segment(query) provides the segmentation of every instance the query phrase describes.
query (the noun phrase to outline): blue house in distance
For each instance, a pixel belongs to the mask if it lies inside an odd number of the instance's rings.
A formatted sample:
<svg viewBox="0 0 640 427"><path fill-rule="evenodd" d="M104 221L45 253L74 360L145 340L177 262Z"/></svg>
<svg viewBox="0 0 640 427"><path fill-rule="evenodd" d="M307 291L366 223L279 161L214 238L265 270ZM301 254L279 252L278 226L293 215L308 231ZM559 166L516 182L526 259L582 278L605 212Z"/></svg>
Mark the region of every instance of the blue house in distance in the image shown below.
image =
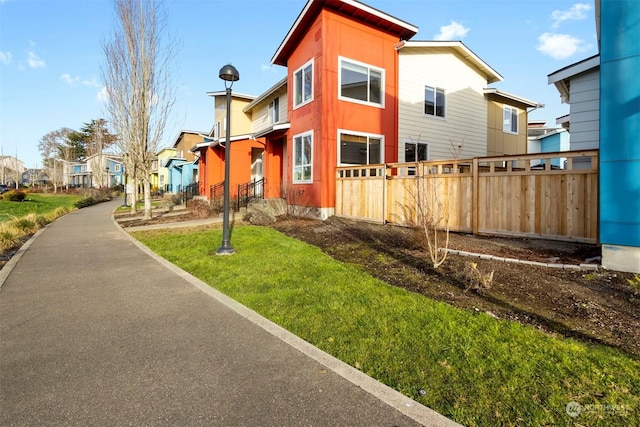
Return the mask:
<svg viewBox="0 0 640 427"><path fill-rule="evenodd" d="M602 267L623 271L640 273L640 25L640 0L596 0L596 23L600 53L600 237L602 247Z"/></svg>

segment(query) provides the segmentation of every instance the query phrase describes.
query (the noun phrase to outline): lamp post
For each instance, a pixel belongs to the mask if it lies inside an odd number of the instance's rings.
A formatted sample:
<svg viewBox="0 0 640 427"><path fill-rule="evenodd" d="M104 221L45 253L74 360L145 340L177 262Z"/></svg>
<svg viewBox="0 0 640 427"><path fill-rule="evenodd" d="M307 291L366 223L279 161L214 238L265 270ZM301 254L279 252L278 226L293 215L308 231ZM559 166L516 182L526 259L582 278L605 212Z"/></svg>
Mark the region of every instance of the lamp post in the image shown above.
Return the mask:
<svg viewBox="0 0 640 427"><path fill-rule="evenodd" d="M106 174L106 183L105 187L109 188L109 167L107 167L105 168Z"/></svg>
<svg viewBox="0 0 640 427"><path fill-rule="evenodd" d="M220 69L219 77L225 81L226 97L226 127L225 150L224 192L223 215L223 233L222 244L216 251L216 255L232 255L235 251L230 243L229 218L229 212L230 196L229 192L230 186L230 148L231 143L230 138L230 117L231 95L231 88L234 82L239 80L239 73L235 67L228 63Z"/></svg>

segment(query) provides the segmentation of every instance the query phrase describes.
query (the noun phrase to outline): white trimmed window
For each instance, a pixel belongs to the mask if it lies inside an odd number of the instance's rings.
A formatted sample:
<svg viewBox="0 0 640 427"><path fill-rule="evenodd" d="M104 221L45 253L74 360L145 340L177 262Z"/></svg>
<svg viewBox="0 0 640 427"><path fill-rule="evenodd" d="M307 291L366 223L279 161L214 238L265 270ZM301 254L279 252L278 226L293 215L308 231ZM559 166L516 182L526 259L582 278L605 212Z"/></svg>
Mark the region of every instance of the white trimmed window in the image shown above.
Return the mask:
<svg viewBox="0 0 640 427"><path fill-rule="evenodd" d="M445 93L444 89L429 86L425 86L424 114L428 116L445 118Z"/></svg>
<svg viewBox="0 0 640 427"><path fill-rule="evenodd" d="M424 161L428 160L428 144L422 143L406 142L405 147L404 158L407 163L411 162L415 162Z"/></svg>
<svg viewBox="0 0 640 427"><path fill-rule="evenodd" d="M504 105L503 116L503 132L518 134L518 116L519 110L513 106Z"/></svg>
<svg viewBox="0 0 640 427"><path fill-rule="evenodd" d="M121 172L121 165L119 164L115 164L114 167L115 172L117 173Z"/></svg>
<svg viewBox="0 0 640 427"><path fill-rule="evenodd" d="M383 149L383 136L341 131L338 138L339 143L338 160L338 165L359 165L380 164L384 162Z"/></svg>
<svg viewBox="0 0 640 427"><path fill-rule="evenodd" d="M313 100L313 59L294 72L294 91L293 95L294 103L294 109Z"/></svg>
<svg viewBox="0 0 640 427"><path fill-rule="evenodd" d="M274 98L269 104L269 123L272 124L278 123L280 119L279 116L279 98Z"/></svg>
<svg viewBox="0 0 640 427"><path fill-rule="evenodd" d="M293 183L310 183L313 181L312 176L313 146L313 131L293 136Z"/></svg>
<svg viewBox="0 0 640 427"><path fill-rule="evenodd" d="M339 58L339 67L340 71L339 78L339 99L376 106L384 106L384 70L359 62L343 58Z"/></svg>

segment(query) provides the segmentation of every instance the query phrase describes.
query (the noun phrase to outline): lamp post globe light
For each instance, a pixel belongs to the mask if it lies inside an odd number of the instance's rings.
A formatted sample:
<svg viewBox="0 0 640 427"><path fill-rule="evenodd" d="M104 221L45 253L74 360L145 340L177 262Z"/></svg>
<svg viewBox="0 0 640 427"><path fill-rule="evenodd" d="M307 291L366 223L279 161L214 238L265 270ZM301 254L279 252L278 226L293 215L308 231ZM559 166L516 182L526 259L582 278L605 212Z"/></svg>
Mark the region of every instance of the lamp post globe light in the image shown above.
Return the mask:
<svg viewBox="0 0 640 427"><path fill-rule="evenodd" d="M226 126L225 149L224 191L223 214L223 231L222 244L216 251L216 255L232 255L235 251L230 243L229 216L230 194L229 195L230 183L230 148L231 143L230 138L230 116L231 94L231 88L234 82L239 80L239 73L235 67L228 63L220 69L219 76L225 82L226 96Z"/></svg>

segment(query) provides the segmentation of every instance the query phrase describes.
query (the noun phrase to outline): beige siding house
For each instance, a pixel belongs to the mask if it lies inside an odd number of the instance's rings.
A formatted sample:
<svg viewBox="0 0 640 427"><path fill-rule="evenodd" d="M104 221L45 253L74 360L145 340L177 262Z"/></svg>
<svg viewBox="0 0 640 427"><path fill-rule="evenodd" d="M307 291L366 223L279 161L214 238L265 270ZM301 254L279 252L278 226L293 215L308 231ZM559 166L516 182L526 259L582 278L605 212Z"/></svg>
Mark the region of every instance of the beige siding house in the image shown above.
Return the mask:
<svg viewBox="0 0 640 427"><path fill-rule="evenodd" d="M484 90L487 100L488 119L487 126L487 155L492 156L527 153L528 141L528 112L532 109L542 107L535 102L492 88L488 88Z"/></svg>
<svg viewBox="0 0 640 427"><path fill-rule="evenodd" d="M542 107L538 103L486 86L502 80L501 76L460 41L408 41L399 44L399 92L398 131L399 149L398 158L400 162L475 157L527 153L527 121L529 109Z"/></svg>
<svg viewBox="0 0 640 427"><path fill-rule="evenodd" d="M459 41L408 41L399 45L399 105L398 118L399 162L408 161L460 158L467 158L487 155L487 134L488 112L484 90L489 84L503 80L500 75Z"/></svg>

